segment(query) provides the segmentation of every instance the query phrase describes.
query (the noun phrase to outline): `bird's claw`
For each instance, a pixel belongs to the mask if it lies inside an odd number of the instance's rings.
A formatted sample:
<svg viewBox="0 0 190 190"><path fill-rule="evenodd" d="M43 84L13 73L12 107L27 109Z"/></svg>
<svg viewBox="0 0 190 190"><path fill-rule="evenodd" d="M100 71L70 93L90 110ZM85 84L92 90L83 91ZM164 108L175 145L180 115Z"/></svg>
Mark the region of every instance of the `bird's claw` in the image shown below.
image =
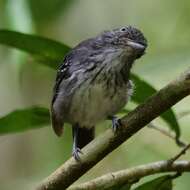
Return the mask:
<svg viewBox="0 0 190 190"><path fill-rule="evenodd" d="M117 131L120 126L121 128L121 120L114 116L112 118L112 128L115 133Z"/></svg>
<svg viewBox="0 0 190 190"><path fill-rule="evenodd" d="M80 161L80 158L79 153L82 154L83 154L83 153L80 148L77 147L73 149L72 154L72 155L76 161Z"/></svg>

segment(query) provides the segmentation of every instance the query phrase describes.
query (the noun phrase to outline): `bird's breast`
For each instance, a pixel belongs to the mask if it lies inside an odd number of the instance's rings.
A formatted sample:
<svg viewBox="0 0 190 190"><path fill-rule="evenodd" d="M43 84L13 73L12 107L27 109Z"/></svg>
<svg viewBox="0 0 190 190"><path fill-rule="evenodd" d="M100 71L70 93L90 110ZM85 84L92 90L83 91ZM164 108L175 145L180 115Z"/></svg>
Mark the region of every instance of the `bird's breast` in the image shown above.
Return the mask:
<svg viewBox="0 0 190 190"><path fill-rule="evenodd" d="M80 126L93 126L97 124L99 122L108 118L108 116L111 116L115 114L123 107L124 107L128 99L132 92L131 89L128 84L118 87L119 88L112 86L107 87L107 82L101 82L89 84L90 81L86 81L79 89L77 89L73 97L72 104L70 111L70 115L73 121L80 124Z"/></svg>

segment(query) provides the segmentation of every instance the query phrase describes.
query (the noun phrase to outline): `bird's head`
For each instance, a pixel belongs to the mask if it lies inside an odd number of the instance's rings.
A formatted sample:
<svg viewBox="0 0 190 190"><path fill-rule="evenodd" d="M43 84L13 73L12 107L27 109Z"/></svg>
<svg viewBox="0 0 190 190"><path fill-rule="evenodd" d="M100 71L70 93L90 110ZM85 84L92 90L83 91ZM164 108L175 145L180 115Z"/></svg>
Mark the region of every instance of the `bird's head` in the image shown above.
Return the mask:
<svg viewBox="0 0 190 190"><path fill-rule="evenodd" d="M113 48L123 49L130 57L131 54L134 58L135 55L135 59L140 58L145 52L145 50L147 46L147 41L142 32L139 30L131 26L125 26L127 27L123 27L108 31L103 32L99 37L99 38L105 46Z"/></svg>

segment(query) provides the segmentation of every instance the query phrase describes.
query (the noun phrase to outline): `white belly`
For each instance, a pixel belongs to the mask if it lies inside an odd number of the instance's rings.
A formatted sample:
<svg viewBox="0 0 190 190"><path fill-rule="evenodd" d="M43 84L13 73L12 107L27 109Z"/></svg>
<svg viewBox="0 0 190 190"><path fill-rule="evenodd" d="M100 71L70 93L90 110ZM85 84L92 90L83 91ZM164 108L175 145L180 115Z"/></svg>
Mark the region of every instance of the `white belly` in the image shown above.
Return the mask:
<svg viewBox="0 0 190 190"><path fill-rule="evenodd" d="M124 86L118 90L116 92L114 96L112 97L109 96L109 92L111 94L114 89L110 89L105 91L105 87L101 84L97 84L86 89L83 85L82 89L78 90L73 97L71 109L69 114L72 118L72 122L78 123L82 127L86 126L90 127L95 125L99 122L108 118L108 116L112 116L118 112L122 107L124 107L132 93L132 89L128 88L128 92L127 89L128 85Z"/></svg>

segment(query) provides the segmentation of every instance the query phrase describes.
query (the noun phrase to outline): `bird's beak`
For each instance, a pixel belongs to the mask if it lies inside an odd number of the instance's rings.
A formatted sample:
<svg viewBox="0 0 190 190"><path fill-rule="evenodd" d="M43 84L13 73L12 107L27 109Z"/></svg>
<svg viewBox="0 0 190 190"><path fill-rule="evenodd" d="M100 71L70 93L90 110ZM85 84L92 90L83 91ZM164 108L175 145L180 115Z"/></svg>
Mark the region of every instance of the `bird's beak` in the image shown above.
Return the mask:
<svg viewBox="0 0 190 190"><path fill-rule="evenodd" d="M136 42L130 41L129 42L128 40L127 45L136 50L142 52L144 51L146 47L143 45Z"/></svg>

